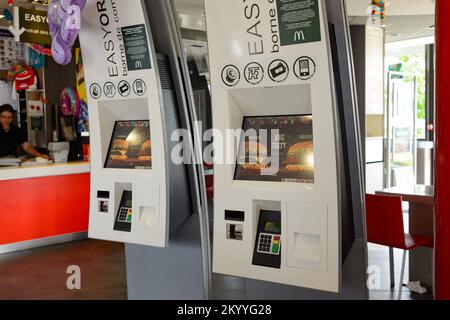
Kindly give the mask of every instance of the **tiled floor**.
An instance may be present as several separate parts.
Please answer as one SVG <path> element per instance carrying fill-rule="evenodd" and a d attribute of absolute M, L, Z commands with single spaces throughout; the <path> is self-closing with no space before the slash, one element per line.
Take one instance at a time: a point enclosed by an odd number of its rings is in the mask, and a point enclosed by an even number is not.
<path fill-rule="evenodd" d="M 118 300 L 127 299 L 126 277 L 124 248 L 122 244 L 91 240 L 80 241 L 10 254 L 0 255 L 0 300 L 83 300 L 96 299 L 105 300 L 109 299 Z M 239 300 L 245 299 L 245 280 L 238 278 L 219 275 L 213 275 L 213 285 L 214 299 Z M 78 265 L 81 269 L 81 290 L 68 291 L 66 282 L 70 275 L 65 272 L 70 265 Z"/>
<path fill-rule="evenodd" d="M 242 278 L 213 274 L 212 283 L 213 289 L 213 300 L 246 300 L 245 280 Z"/>
<path fill-rule="evenodd" d="M 127 298 L 125 263 L 123 244 L 90 240 L 76 242 L 4 255 L 0 255 L 0 300 L 50 300 L 59 299 L 64 300 L 75 299 L 79 300 L 90 299 L 114 300 Z M 80 266 L 81 272 L 81 290 L 68 290 L 66 281 L 70 275 L 66 273 L 67 268 L 72 265 Z"/>
<path fill-rule="evenodd" d="M 56 299 L 66 300 L 71 299 L 83 300 L 94 299 L 112 299 L 116 300 L 127 299 L 124 247 L 120 244 L 109 242 L 90 240 L 76 242 L 4 255 L 0 255 L 0 300 L 10 300 L 23 299 L 27 300 Z M 394 289 L 390 289 L 388 248 L 369 244 L 369 266 L 377 266 L 381 272 L 380 287 L 370 291 L 370 298 L 374 300 L 388 300 L 397 299 L 402 254 L 400 250 L 395 250 L 395 262 L 396 284 Z M 240 278 L 228 277 L 214 274 L 213 279 L 213 299 L 240 300 L 245 299 L 245 281 Z M 81 290 L 69 290 L 66 283 L 69 276 L 66 272 L 67 268 L 72 265 L 78 265 L 81 269 Z M 433 299 L 431 294 L 413 294 L 404 286 L 402 299 L 409 300 L 416 300 Z M 408 282 L 408 267 L 406 265 L 405 282 Z"/>

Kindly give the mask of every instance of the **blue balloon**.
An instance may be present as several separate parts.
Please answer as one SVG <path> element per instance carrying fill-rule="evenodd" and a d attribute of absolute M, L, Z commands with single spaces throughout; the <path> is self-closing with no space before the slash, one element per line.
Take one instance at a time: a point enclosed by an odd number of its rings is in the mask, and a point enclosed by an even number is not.
<path fill-rule="evenodd" d="M 7 21 L 11 21 L 13 20 L 13 16 L 12 15 L 8 9 L 4 9 L 3 12 L 3 14 L 5 18 Z"/>

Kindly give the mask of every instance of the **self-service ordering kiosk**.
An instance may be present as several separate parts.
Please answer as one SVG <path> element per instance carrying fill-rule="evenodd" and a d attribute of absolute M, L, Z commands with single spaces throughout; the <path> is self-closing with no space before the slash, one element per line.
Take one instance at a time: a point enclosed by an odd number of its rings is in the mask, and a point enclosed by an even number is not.
<path fill-rule="evenodd" d="M 209 237 L 207 212 L 204 206 L 206 198 L 202 165 L 178 164 L 171 159 L 173 147 L 181 142 L 172 136 L 178 128 L 187 132 L 185 146 L 191 150 L 201 150 L 201 143 L 197 142 L 198 134 L 192 125 L 196 118 L 189 82 L 189 75 L 181 47 L 171 0 L 146 1 L 134 0 L 99 0 L 88 1 L 84 10 L 80 38 L 89 97 L 91 136 L 91 193 L 89 237 L 126 243 L 128 294 L 130 299 L 161 298 L 201 299 L 209 297 L 210 276 Z"/>
<path fill-rule="evenodd" d="M 359 128 L 351 49 L 345 4 L 344 0 L 227 0 L 205 0 L 213 103 L 213 126 L 222 133 L 223 139 L 215 139 L 216 160 L 215 179 L 213 272 L 247 278 L 247 299 L 303 298 L 366 298 L 366 253 L 364 219 L 364 193 Z"/>

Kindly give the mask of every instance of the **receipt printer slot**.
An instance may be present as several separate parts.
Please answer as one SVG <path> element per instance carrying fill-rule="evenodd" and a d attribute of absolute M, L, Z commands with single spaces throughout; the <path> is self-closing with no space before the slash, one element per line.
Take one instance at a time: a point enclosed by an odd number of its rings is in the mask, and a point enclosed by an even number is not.
<path fill-rule="evenodd" d="M 225 220 L 230 221 L 235 221 L 244 222 L 245 220 L 245 212 L 243 211 L 225 210 Z"/>

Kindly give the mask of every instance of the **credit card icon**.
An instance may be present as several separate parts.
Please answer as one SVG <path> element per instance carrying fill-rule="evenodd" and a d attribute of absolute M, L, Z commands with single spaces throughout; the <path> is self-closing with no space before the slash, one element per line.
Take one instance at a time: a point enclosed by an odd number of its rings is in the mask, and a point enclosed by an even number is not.
<path fill-rule="evenodd" d="M 121 96 L 126 97 L 130 94 L 131 88 L 130 84 L 127 81 L 123 80 L 118 85 L 118 92 L 119 92 Z"/>
<path fill-rule="evenodd" d="M 279 63 L 272 68 L 271 67 L 270 71 L 272 78 L 277 78 L 282 75 L 286 73 L 287 71 L 287 67 L 280 61 Z"/>
<path fill-rule="evenodd" d="M 123 83 L 119 86 L 119 90 L 121 94 L 127 93 L 126 92 L 130 89 L 128 84 L 127 83 Z"/>

